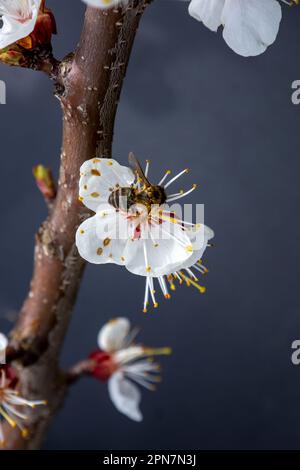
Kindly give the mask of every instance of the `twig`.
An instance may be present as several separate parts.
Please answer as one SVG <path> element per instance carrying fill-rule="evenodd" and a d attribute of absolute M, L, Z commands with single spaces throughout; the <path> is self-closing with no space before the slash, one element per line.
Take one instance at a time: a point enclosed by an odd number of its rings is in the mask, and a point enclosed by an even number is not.
<path fill-rule="evenodd" d="M 18 431 L 5 426 L 6 449 L 35 449 L 39 447 L 53 415 L 62 404 L 67 390 L 67 377 L 59 370 L 59 356 L 78 291 L 84 268 L 84 262 L 78 255 L 74 242 L 75 230 L 86 213 L 78 198 L 78 187 L 79 169 L 82 163 L 96 154 L 109 157 L 111 153 L 115 115 L 122 85 L 136 32 L 143 12 L 149 1 L 141 0 L 137 2 L 131 2 L 125 10 L 119 9 L 104 11 L 87 8 L 81 39 L 74 56 L 67 57 L 59 66 L 55 78 L 62 86 L 57 92 L 62 105 L 64 125 L 60 172 L 58 190 L 53 209 L 49 217 L 40 228 L 36 238 L 34 271 L 28 295 L 24 303 L 17 323 L 11 335 L 11 350 L 21 359 L 14 364 L 18 367 L 22 395 L 34 398 L 42 398 L 48 401 L 50 406 L 38 408 L 29 416 L 28 425 L 31 437 L 27 440 L 21 440 Z"/>

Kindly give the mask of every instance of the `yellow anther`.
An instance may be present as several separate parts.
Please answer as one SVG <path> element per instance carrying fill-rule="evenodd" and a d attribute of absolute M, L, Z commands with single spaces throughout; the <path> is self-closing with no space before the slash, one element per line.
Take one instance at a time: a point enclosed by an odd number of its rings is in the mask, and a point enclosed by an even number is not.
<path fill-rule="evenodd" d="M 10 425 L 11 427 L 15 428 L 17 424 L 5 411 L 0 405 L 0 413 L 3 417 Z"/>
<path fill-rule="evenodd" d="M 151 356 L 160 355 L 169 355 L 172 353 L 172 349 L 170 347 L 154 348 L 149 348 L 145 347 L 143 351 L 145 355 Z"/>
<path fill-rule="evenodd" d="M 27 428 L 23 428 L 25 429 L 22 429 L 21 434 L 23 438 L 27 438 L 29 434 L 29 432 Z"/>
<path fill-rule="evenodd" d="M 192 285 L 193 286 L 197 288 L 201 294 L 204 294 L 206 291 L 206 287 L 202 286 L 192 279 L 187 277 L 185 274 L 180 271 L 181 272 L 179 272 L 182 277 L 185 281 L 188 286 Z"/>

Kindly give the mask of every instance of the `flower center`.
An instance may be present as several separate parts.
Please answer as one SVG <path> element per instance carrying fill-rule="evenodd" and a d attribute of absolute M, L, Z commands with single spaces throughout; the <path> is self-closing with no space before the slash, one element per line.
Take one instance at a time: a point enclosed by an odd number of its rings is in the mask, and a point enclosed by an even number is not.
<path fill-rule="evenodd" d="M 104 381 L 108 380 L 118 367 L 117 366 L 113 359 L 113 355 L 99 350 L 90 354 L 89 358 L 93 361 L 93 366 L 91 371 L 93 376 L 100 380 Z"/>

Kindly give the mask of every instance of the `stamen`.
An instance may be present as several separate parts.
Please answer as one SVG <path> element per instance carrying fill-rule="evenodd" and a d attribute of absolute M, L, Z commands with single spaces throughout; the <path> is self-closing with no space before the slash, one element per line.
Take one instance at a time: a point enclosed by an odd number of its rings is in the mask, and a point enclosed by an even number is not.
<path fill-rule="evenodd" d="M 168 196 L 168 198 L 173 198 L 171 197 L 179 196 L 185 192 L 183 191 L 185 190 L 181 189 L 180 192 L 176 193 L 174 193 Z"/>
<path fill-rule="evenodd" d="M 148 177 L 150 162 L 150 160 L 146 160 L 146 166 L 145 171 L 144 173 L 146 178 Z"/>
<path fill-rule="evenodd" d="M 168 182 L 164 187 L 165 189 L 169 186 L 176 180 L 181 176 L 184 174 L 189 172 L 189 169 L 186 169 L 182 171 L 175 176 L 170 180 Z"/>
<path fill-rule="evenodd" d="M 178 272 L 175 272 L 174 275 L 179 281 L 180 285 L 181 283 L 182 285 L 183 281 L 181 277 Z"/>
<path fill-rule="evenodd" d="M 164 296 L 165 296 L 166 299 L 170 299 L 171 297 L 171 296 L 168 291 L 165 281 L 163 276 L 159 276 L 161 277 L 158 277 L 158 280 L 162 291 Z"/>
<path fill-rule="evenodd" d="M 164 355 L 168 355 L 172 354 L 172 349 L 169 347 L 164 347 L 162 348 L 144 348 L 144 354 L 148 356 Z"/>
<path fill-rule="evenodd" d="M 203 274 L 203 275 L 208 273 L 209 272 L 208 268 L 206 268 L 200 261 L 196 263 L 193 267 L 195 269 Z"/>
<path fill-rule="evenodd" d="M 7 403 L 3 403 L 3 407 L 9 412 L 24 420 L 26 420 L 29 418 L 26 415 L 20 412 L 11 406 Z"/>
<path fill-rule="evenodd" d="M 149 278 L 147 277 L 146 276 L 145 293 L 144 300 L 144 304 L 143 313 L 147 313 L 147 308 L 149 301 L 148 303 L 149 293 Z"/>
<path fill-rule="evenodd" d="M 294 6 L 299 5 L 300 1 L 300 0 L 281 0 L 281 1 L 289 6 Z"/>
<path fill-rule="evenodd" d="M 171 170 L 167 170 L 165 174 L 158 184 L 158 186 L 161 186 L 163 182 L 164 182 L 167 177 L 167 176 L 171 174 Z"/>
<path fill-rule="evenodd" d="M 172 202 L 174 201 L 182 198 L 185 197 L 192 192 L 198 187 L 196 186 L 198 185 L 194 184 L 191 189 L 185 192 L 178 196 L 172 197 L 168 197 L 166 201 L 168 202 Z"/>
<path fill-rule="evenodd" d="M 186 270 L 191 277 L 196 281 L 198 281 L 198 279 L 193 272 L 192 272 L 190 268 L 186 268 Z"/>
<path fill-rule="evenodd" d="M 11 427 L 15 428 L 17 425 L 16 421 L 11 418 L 5 411 L 2 407 L 1 405 L 0 407 L 0 413 L 3 417 L 10 425 Z"/>
<path fill-rule="evenodd" d="M 171 275 L 173 274 L 167 276 L 167 277 L 171 290 L 175 291 L 176 289 L 176 287 L 173 281 L 173 276 Z"/>
<path fill-rule="evenodd" d="M 179 271 L 179 272 L 182 277 L 186 282 L 188 285 L 190 284 L 197 288 L 200 292 L 202 294 L 204 294 L 206 292 L 206 288 L 205 287 L 200 285 L 192 279 L 188 278 L 182 271 Z"/>
<path fill-rule="evenodd" d="M 156 301 L 155 297 L 155 293 L 153 279 L 152 277 L 147 278 L 149 279 L 150 289 L 149 288 L 151 296 L 154 308 L 157 308 L 158 307 L 158 303 Z"/>
<path fill-rule="evenodd" d="M 156 389 L 155 385 L 146 381 L 146 380 L 138 375 L 137 375 L 130 371 L 126 371 L 126 375 L 133 380 L 138 383 L 138 384 L 151 391 L 155 391 Z"/>
<path fill-rule="evenodd" d="M 176 217 L 176 218 L 173 217 L 172 219 L 174 219 L 176 220 L 176 223 L 180 223 L 180 224 L 189 226 L 193 227 L 200 228 L 201 224 L 197 224 L 180 219 Z M 170 219 L 172 218 L 169 216 L 165 216 L 165 214 L 173 214 L 172 212 L 164 210 L 162 213 L 165 217 L 169 217 Z"/>

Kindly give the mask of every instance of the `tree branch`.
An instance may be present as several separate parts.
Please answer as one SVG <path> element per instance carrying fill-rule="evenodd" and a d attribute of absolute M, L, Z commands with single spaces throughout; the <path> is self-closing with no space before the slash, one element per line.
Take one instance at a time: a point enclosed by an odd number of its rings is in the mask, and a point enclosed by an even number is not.
<path fill-rule="evenodd" d="M 21 439 L 18 431 L 5 426 L 6 449 L 35 449 L 39 447 L 52 417 L 63 402 L 67 389 L 68 377 L 59 370 L 59 356 L 78 291 L 84 268 L 84 262 L 78 255 L 74 242 L 75 232 L 82 219 L 86 217 L 87 211 L 78 200 L 78 189 L 79 169 L 84 161 L 96 155 L 110 157 L 111 153 L 115 115 L 122 85 L 136 32 L 143 12 L 150 0 L 131 1 L 125 9 L 117 9 L 104 11 L 87 8 L 80 42 L 75 54 L 68 57 L 60 64 L 56 79 L 60 86 L 60 99 L 63 112 L 63 138 L 60 173 L 57 196 L 51 213 L 38 232 L 35 248 L 34 271 L 29 293 L 22 307 L 18 321 L 11 335 L 11 343 L 9 349 L 12 358 L 18 358 L 14 365 L 18 368 L 21 392 L 27 397 L 47 399 L 49 407 L 38 407 L 30 414 L 28 422 L 30 437 L 27 441 Z"/>

